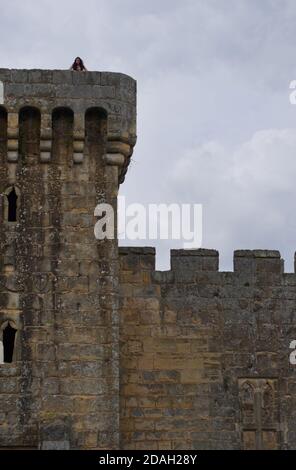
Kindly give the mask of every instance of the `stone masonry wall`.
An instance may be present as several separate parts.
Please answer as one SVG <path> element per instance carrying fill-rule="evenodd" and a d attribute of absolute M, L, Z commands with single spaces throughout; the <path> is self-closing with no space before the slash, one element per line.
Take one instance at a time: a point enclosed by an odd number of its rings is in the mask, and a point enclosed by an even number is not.
<path fill-rule="evenodd" d="M 0 69 L 0 141 L 0 448 L 89 449 L 296 449 L 296 371 L 289 361 L 291 341 L 296 340 L 296 274 L 284 274 L 283 261 L 277 251 L 235 251 L 233 272 L 218 272 L 218 253 L 214 250 L 172 250 L 171 271 L 155 272 L 155 251 L 151 248 L 119 248 L 117 240 L 99 241 L 94 238 L 94 208 L 100 202 L 111 203 L 116 215 L 118 186 L 124 180 L 136 140 L 136 82 L 128 76 L 106 72 L 86 72 Z M 17 330 L 12 363 L 3 363 L 2 346 L 4 331 L 9 326 Z M 10 221 L 8 197 L 14 188 L 17 198 L 16 221 Z"/>
<path fill-rule="evenodd" d="M 13 363 L 0 363 L 0 447 L 32 447 L 44 449 L 82 449 L 119 448 L 119 380 L 118 267 L 117 240 L 97 241 L 94 235 L 94 209 L 99 202 L 111 203 L 116 213 L 118 183 L 123 180 L 135 140 L 135 82 L 127 76 L 108 73 L 80 73 L 68 71 L 22 71 L 0 70 L 0 80 L 4 85 L 4 98 L 0 108 L 0 342 L 7 322 L 17 329 Z M 18 196 L 16 222 L 8 220 L 8 195 L 14 187 Z"/>
<path fill-rule="evenodd" d="M 155 254 L 153 248 L 120 248 L 120 334 L 121 356 L 120 361 L 121 447 L 128 449 L 296 449 L 296 368 L 289 363 L 290 342 L 296 338 L 296 275 L 283 273 L 283 263 L 277 251 L 236 251 L 234 255 L 234 272 L 218 272 L 218 253 L 213 250 L 172 250 L 170 272 L 155 272 Z"/>

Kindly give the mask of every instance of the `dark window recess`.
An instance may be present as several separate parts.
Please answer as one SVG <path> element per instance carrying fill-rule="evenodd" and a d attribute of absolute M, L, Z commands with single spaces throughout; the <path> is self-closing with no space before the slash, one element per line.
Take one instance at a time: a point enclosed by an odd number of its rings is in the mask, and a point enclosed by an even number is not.
<path fill-rule="evenodd" d="M 4 359 L 4 363 L 11 363 L 13 358 L 14 347 L 15 343 L 15 337 L 17 329 L 12 328 L 9 323 L 6 328 L 3 331 L 3 341 Z"/>
<path fill-rule="evenodd" d="M 15 189 L 14 187 L 8 195 L 7 194 L 8 204 L 8 222 L 16 222 L 17 220 L 17 201 L 18 197 L 15 191 Z"/>

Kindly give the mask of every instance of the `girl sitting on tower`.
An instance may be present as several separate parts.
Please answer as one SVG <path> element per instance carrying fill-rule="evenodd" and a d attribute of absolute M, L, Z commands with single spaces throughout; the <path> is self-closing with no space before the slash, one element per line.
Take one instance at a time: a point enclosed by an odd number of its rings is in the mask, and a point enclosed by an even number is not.
<path fill-rule="evenodd" d="M 79 71 L 87 71 L 87 70 L 82 59 L 80 57 L 76 57 L 76 58 L 73 63 L 70 69 L 70 70 Z"/>

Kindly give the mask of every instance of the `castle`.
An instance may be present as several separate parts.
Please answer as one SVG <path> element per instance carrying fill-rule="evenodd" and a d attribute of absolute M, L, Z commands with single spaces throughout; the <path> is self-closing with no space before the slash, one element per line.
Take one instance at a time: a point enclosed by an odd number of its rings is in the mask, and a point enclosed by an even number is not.
<path fill-rule="evenodd" d="M 0 444 L 0 448 L 71 449 L 296 449 L 296 368 L 289 362 L 290 342 L 296 339 L 296 274 L 284 273 L 282 258 L 277 251 L 235 251 L 233 272 L 218 272 L 219 257 L 216 250 L 171 250 L 171 271 L 155 271 L 155 252 L 153 248 L 118 248 L 117 240 L 96 240 L 94 236 L 94 209 L 99 201 L 111 203 L 116 211 L 118 188 L 124 180 L 136 140 L 136 82 L 126 75 L 114 73 L 0 69 Z"/>

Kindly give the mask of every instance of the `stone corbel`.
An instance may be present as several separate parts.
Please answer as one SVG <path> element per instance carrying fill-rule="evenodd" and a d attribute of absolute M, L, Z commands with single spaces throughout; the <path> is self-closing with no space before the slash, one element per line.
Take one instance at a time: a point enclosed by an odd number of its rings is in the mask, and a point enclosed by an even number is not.
<path fill-rule="evenodd" d="M 73 159 L 74 163 L 79 164 L 83 163 L 84 155 L 85 132 L 84 115 L 82 114 L 75 114 L 74 121 L 74 130 L 73 153 Z"/>
<path fill-rule="evenodd" d="M 52 144 L 52 118 L 50 114 L 43 114 L 42 112 L 41 119 L 41 129 L 40 152 L 40 159 L 42 163 L 46 163 L 50 162 L 51 158 Z"/>
<path fill-rule="evenodd" d="M 104 158 L 103 158 L 107 165 L 118 166 L 116 167 L 121 167 L 124 165 L 125 159 L 124 155 L 120 154 L 122 153 L 117 153 L 111 154 L 113 153 L 108 153 L 104 155 Z"/>
<path fill-rule="evenodd" d="M 18 162 L 19 146 L 19 118 L 18 113 L 13 113 L 9 112 L 7 119 L 8 119 L 7 126 L 7 161 L 13 163 Z"/>
<path fill-rule="evenodd" d="M 118 170 L 118 184 L 120 184 L 124 181 L 124 177 L 127 171 L 130 162 L 130 158 L 133 152 L 133 147 L 128 142 L 120 140 L 111 140 L 107 142 L 107 151 L 104 159 L 107 165 L 117 166 Z"/>
<path fill-rule="evenodd" d="M 131 148 L 130 144 L 125 142 L 112 140 L 107 142 L 107 154 L 120 154 L 124 156 L 124 158 L 128 158 L 131 154 Z"/>

